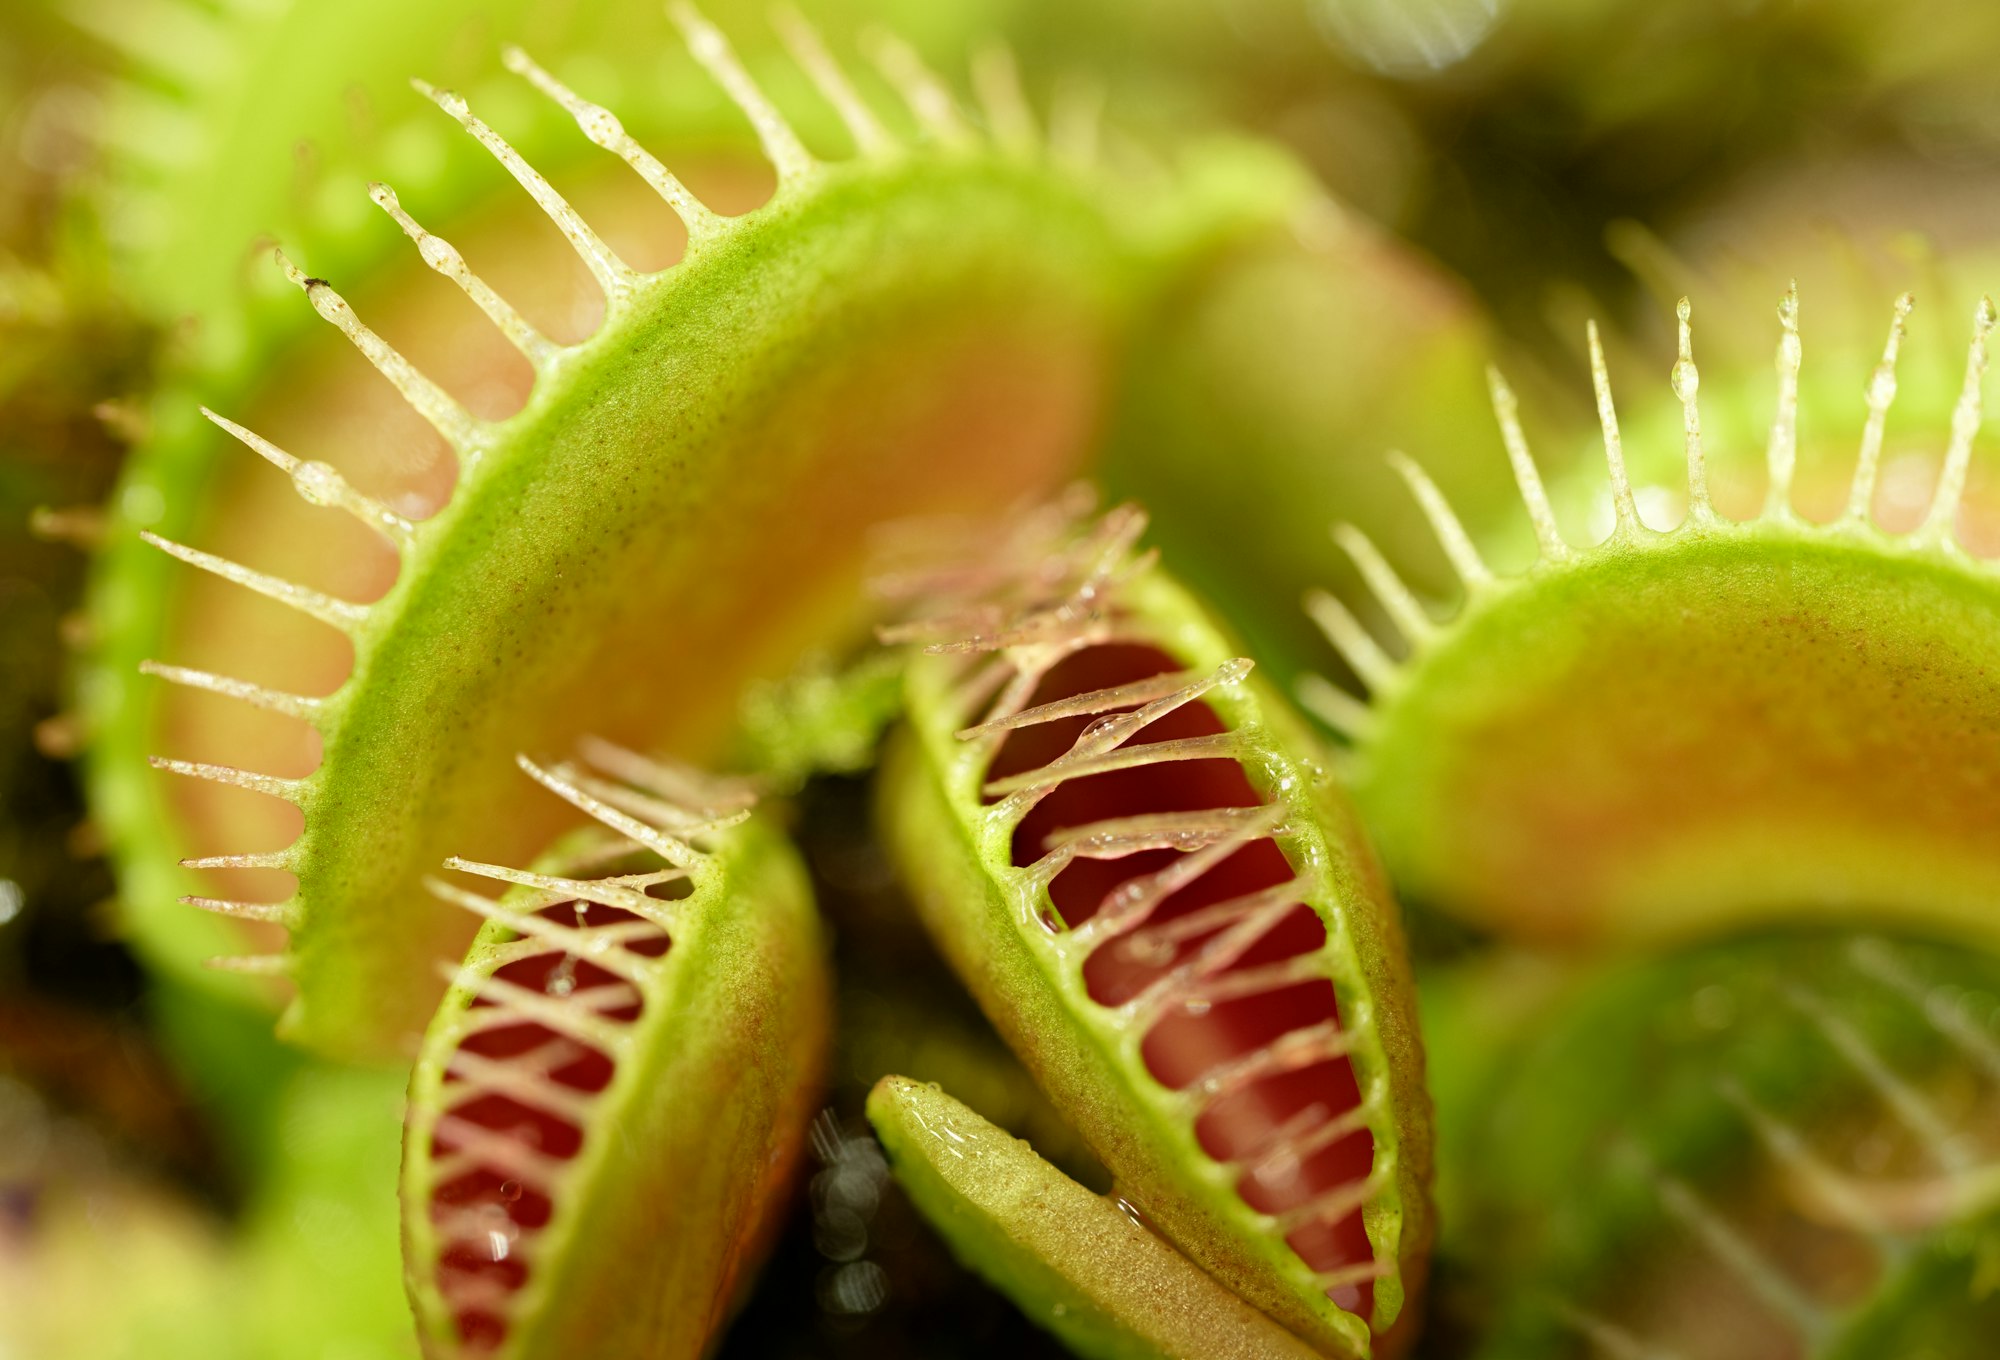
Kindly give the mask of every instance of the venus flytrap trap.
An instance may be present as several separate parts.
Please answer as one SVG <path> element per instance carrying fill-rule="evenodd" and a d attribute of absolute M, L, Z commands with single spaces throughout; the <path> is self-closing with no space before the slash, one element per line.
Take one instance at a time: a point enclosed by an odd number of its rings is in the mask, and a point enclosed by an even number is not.
<path fill-rule="evenodd" d="M 1991 939 L 2000 873 L 1991 833 L 2000 771 L 2000 714 L 1990 672 L 2000 652 L 2000 569 L 1962 549 L 1955 530 L 1979 429 L 1993 304 L 1980 303 L 1933 495 L 1920 524 L 1902 535 L 1879 529 L 1870 515 L 1893 379 L 1894 341 L 1873 383 L 1845 515 L 1814 524 L 1793 511 L 1800 357 L 1795 296 L 1781 310 L 1778 399 L 1767 448 L 1768 487 L 1760 514 L 1742 523 L 1718 514 L 1710 499 L 1689 309 L 1684 301 L 1672 387 L 1681 411 L 1688 512 L 1674 529 L 1655 529 L 1641 519 L 1595 328 L 1589 341 L 1616 527 L 1603 543 L 1579 548 L 1563 537 L 1505 384 L 1495 376 L 1495 405 L 1541 558 L 1521 576 L 1497 576 L 1420 467 L 1397 460 L 1463 582 L 1464 603 L 1442 623 L 1356 527 L 1336 532 L 1394 624 L 1393 649 L 1325 594 L 1308 605 L 1369 692 L 1365 703 L 1322 682 L 1305 687 L 1307 703 L 1353 743 L 1347 775 L 1398 888 L 1478 923 L 1541 940 L 1573 942 L 1686 935 L 1744 919 L 1870 913 Z"/>
<path fill-rule="evenodd" d="M 726 1320 L 769 1236 L 816 1100 L 829 1021 L 824 947 L 802 864 L 737 783 L 712 780 L 599 743 L 586 748 L 598 770 L 521 764 L 538 783 L 604 824 L 607 834 L 575 836 L 528 872 L 453 858 L 447 867 L 511 885 L 497 900 L 439 881 L 432 891 L 485 921 L 426 1036 L 411 1082 L 402 1185 L 407 1282 L 427 1355 L 698 1357 Z"/>
<path fill-rule="evenodd" d="M 1701 1356 L 1711 1360 L 1927 1355 L 1947 1360 L 1986 1354 L 2000 1316 L 1992 1271 L 2000 1249 L 2000 970 L 1985 955 L 1911 940 L 1819 933 L 1713 944 L 1666 959 L 1625 962 L 1583 982 L 1492 1057 L 1482 1093 L 1447 1107 L 1446 1171 L 1455 1211 L 1445 1251 L 1467 1275 L 1489 1322 L 1474 1353 L 1483 1360 Z"/>
<path fill-rule="evenodd" d="M 879 1081 L 868 1099 L 868 1115 L 902 1186 L 962 1261 L 1004 1292 L 1029 1316 L 1086 1360 L 1152 1360 L 1157 1357 L 1215 1360 L 1305 1360 L 1319 1353 L 1227 1290 L 1134 1218 L 1126 1206 L 1079 1186 L 1018 1141 L 936 1087 L 891 1075 Z"/>
<path fill-rule="evenodd" d="M 1429 1121 L 1397 919 L 1371 858 L 1311 736 L 1194 601 L 1137 550 L 1145 516 L 1129 505 L 1079 525 L 1076 497 L 1022 518 L 988 556 L 885 577 L 885 588 L 934 612 L 887 635 L 924 645 L 909 667 L 908 722 L 884 766 L 882 823 L 928 927 L 984 1008 L 1146 1219 L 1223 1284 L 1328 1354 L 1364 1356 L 1413 1304 L 1428 1245 Z"/>
<path fill-rule="evenodd" d="M 857 156 L 834 164 L 813 157 L 704 19 L 675 7 L 691 48 L 755 128 L 779 180 L 770 203 L 740 218 L 715 215 L 601 110 L 516 52 L 507 63 L 653 187 L 686 224 L 688 257 L 655 275 L 636 271 L 457 95 L 429 89 L 433 102 L 491 152 L 570 242 L 606 299 L 602 327 L 576 344 L 555 343 L 479 280 L 459 252 L 426 231 L 387 188 L 374 194 L 435 268 L 479 306 L 534 373 L 525 407 L 502 420 L 476 416 L 361 320 L 329 283 L 286 261 L 286 274 L 456 455 L 456 484 L 436 513 L 419 520 L 368 496 L 306 450 L 282 449 L 219 413 L 211 419 L 285 474 L 309 502 L 345 511 L 392 547 L 385 594 L 364 605 L 162 537 L 155 546 L 254 594 L 303 614 L 354 659 L 332 693 L 293 692 L 166 656 L 145 658 L 158 678 L 279 715 L 239 749 L 277 751 L 305 773 L 270 775 L 216 760 L 161 757 L 163 770 L 299 807 L 305 828 L 291 847 L 194 856 L 197 870 L 293 875 L 297 891 L 280 903 L 225 889 L 194 894 L 205 907 L 290 935 L 231 967 L 290 978 L 296 989 L 284 1030 L 309 1046 L 345 1054 L 383 1053 L 419 1027 L 434 995 L 417 962 L 464 937 L 452 914 L 424 907 L 420 876 L 449 850 L 496 858 L 545 837 L 555 820 L 502 777 L 508 751 L 563 744 L 585 723 L 629 741 L 711 755 L 745 680 L 784 671 L 799 653 L 852 635 L 867 617 L 854 589 L 866 527 L 892 514 L 976 508 L 1051 484 L 1079 459 L 1131 267 L 1090 187 L 1013 139 L 996 147 L 958 114 L 943 86 L 891 42 L 884 58 L 924 133 L 915 145 L 893 136 L 856 100 L 842 71 L 809 47 L 808 72 L 849 125 Z M 119 839 L 154 840 L 129 775 L 134 742 L 156 740 L 143 707 L 110 714 L 94 758 Z M 202 636 L 231 638 L 247 667 L 260 665 L 254 611 L 236 629 L 204 601 Z M 221 938 L 163 924 L 159 952 L 171 960 Z M 150 571 L 122 555 L 103 584 L 116 594 L 119 570 Z"/>

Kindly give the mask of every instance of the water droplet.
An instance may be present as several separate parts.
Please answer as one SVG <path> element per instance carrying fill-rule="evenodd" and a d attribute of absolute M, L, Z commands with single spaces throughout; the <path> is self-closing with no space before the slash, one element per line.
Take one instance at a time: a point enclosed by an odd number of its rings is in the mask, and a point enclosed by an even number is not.
<path fill-rule="evenodd" d="M 523 1191 L 521 1183 L 517 1180 L 510 1179 L 503 1182 L 499 1188 L 499 1197 L 503 1203 L 515 1203 L 521 1198 Z"/>
<path fill-rule="evenodd" d="M 1699 376 L 1697 366 L 1691 361 L 1683 360 L 1675 363 L 1671 372 L 1671 382 L 1673 391 L 1677 399 L 1684 403 L 1693 401 L 1698 393 L 1699 385 Z"/>
<path fill-rule="evenodd" d="M 303 498 L 313 504 L 321 506 L 335 505 L 341 500 L 345 489 L 344 480 L 336 470 L 324 462 L 308 461 L 299 465 L 294 474 L 295 485 Z"/>

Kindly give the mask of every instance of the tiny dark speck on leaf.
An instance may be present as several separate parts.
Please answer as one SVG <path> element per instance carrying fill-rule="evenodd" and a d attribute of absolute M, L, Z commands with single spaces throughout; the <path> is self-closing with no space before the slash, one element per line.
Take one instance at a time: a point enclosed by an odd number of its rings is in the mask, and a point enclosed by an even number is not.
<path fill-rule="evenodd" d="M 308 290 L 316 286 L 330 286 L 329 282 L 325 279 L 317 277 L 307 277 L 304 281 L 304 288 Z"/>

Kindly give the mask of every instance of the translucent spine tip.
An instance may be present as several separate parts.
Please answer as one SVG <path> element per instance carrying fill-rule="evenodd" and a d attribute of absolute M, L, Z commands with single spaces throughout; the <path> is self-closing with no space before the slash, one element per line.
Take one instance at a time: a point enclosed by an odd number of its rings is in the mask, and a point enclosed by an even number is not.
<path fill-rule="evenodd" d="M 1988 340 L 1997 320 L 1995 305 L 1990 297 L 1982 297 L 1975 311 L 1974 326 L 1962 389 L 1952 415 L 1950 440 L 1934 498 L 1920 535 L 1935 542 L 1950 540 L 1966 483 L 1973 446 L 1983 420 L 1983 383 L 1988 361 Z"/>
<path fill-rule="evenodd" d="M 952 149 L 965 149 L 975 144 L 976 138 L 963 118 L 948 87 L 931 71 L 911 44 L 890 32 L 879 29 L 869 32 L 864 39 L 867 54 L 906 103 L 921 129 L 939 144 Z"/>
<path fill-rule="evenodd" d="M 325 280 L 306 275 L 280 250 L 274 250 L 275 258 L 289 280 L 301 289 L 320 316 L 338 329 L 455 451 L 466 452 L 478 446 L 480 424 L 476 419 L 400 353 L 360 321 L 348 303 Z"/>
<path fill-rule="evenodd" d="M 711 237 L 721 229 L 724 222 L 657 159 L 626 132 L 621 122 L 609 109 L 585 100 L 533 61 L 521 48 L 509 46 L 503 53 L 503 64 L 565 110 L 591 142 L 619 156 L 675 211 L 688 231 L 691 243 Z"/>
<path fill-rule="evenodd" d="M 1606 362 L 1597 325 L 1593 319 L 1585 325 L 1592 381 L 1619 534 L 1630 533 L 1639 527 L 1636 505 L 1624 457 Z"/>
<path fill-rule="evenodd" d="M 470 270 L 459 250 L 448 241 L 427 231 L 405 211 L 392 187 L 376 181 L 369 186 L 370 198 L 409 236 L 427 266 L 456 285 L 475 304 L 530 363 L 540 370 L 550 362 L 558 348 L 498 293 Z"/>
<path fill-rule="evenodd" d="M 1865 392 L 1868 413 L 1846 511 L 1847 520 L 1858 524 L 1870 520 L 1879 471 L 1886 417 L 1898 391 L 1896 367 L 1909 316 L 1914 306 L 1913 294 L 1906 292 L 1896 299 L 1890 328 L 1880 360 L 1870 376 Z"/>
<path fill-rule="evenodd" d="M 864 101 L 839 63 L 835 60 L 817 31 L 794 6 L 785 3 L 774 10 L 772 18 L 780 37 L 801 69 L 847 128 L 859 154 L 869 156 L 893 152 L 899 145 Z"/>
<path fill-rule="evenodd" d="M 316 722 L 324 706 L 324 700 L 272 690 L 243 681 L 203 671 L 144 660 L 138 667 L 140 672 L 184 687 L 202 690 L 246 702 L 254 706 L 310 722 Z"/>
<path fill-rule="evenodd" d="M 148 531 L 140 531 L 143 541 L 191 565 L 233 582 L 347 633 L 354 633 L 368 617 L 367 608 L 246 567 L 234 562 L 163 538 Z"/>
<path fill-rule="evenodd" d="M 420 79 L 411 84 L 475 138 L 525 190 L 568 241 L 611 303 L 624 299 L 636 282 L 637 274 L 597 235 L 576 210 L 502 137 L 472 113 L 463 97 L 449 90 L 441 90 Z"/>
<path fill-rule="evenodd" d="M 1788 288 L 1778 307 L 1781 333 L 1776 353 L 1778 381 L 1777 407 L 1767 447 L 1768 483 L 1766 515 L 1781 518 L 1791 514 L 1791 490 L 1797 459 L 1798 384 L 1802 356 L 1802 347 L 1798 326 L 1798 295 L 1795 281 Z"/>
<path fill-rule="evenodd" d="M 1420 645 L 1435 633 L 1435 625 L 1422 604 L 1368 536 L 1351 524 L 1343 523 L 1335 526 L 1332 532 L 1337 543 L 1355 563 L 1368 587 L 1379 599 L 1391 619 L 1413 647 Z"/>
<path fill-rule="evenodd" d="M 736 55 L 724 35 L 686 0 L 672 0 L 667 11 L 682 33 L 691 54 L 746 116 L 777 173 L 781 186 L 812 174 L 816 163 L 780 111 L 761 90 Z"/>
<path fill-rule="evenodd" d="M 1421 465 L 1402 452 L 1392 450 L 1386 456 L 1388 462 L 1410 489 L 1446 556 L 1468 591 L 1475 590 L 1492 582 L 1491 572 L 1445 496 Z"/>
<path fill-rule="evenodd" d="M 1517 398 L 1497 368 L 1489 366 L 1487 373 L 1492 404 L 1519 491 L 1532 523 L 1542 558 L 1552 562 L 1564 561 L 1570 554 L 1569 546 L 1562 536 L 1519 419 Z"/>
<path fill-rule="evenodd" d="M 974 57 L 971 69 L 973 85 L 994 142 L 1007 155 L 1023 160 L 1034 160 L 1039 154 L 1040 140 L 1033 113 L 1022 88 L 1018 64 L 1010 47 L 996 41 L 982 49 Z"/>
<path fill-rule="evenodd" d="M 342 509 L 401 548 L 408 545 L 415 532 L 412 524 L 383 505 L 355 490 L 336 469 L 322 462 L 299 459 L 246 428 L 203 406 L 200 413 L 217 427 L 288 475 L 300 497 L 312 505 Z"/>
<path fill-rule="evenodd" d="M 1688 498 L 1688 519 L 1694 523 L 1705 523 L 1714 518 L 1707 481 L 1698 399 L 1699 375 L 1692 352 L 1691 319 L 1691 301 L 1683 295 L 1676 304 L 1677 332 L 1677 358 L 1670 375 L 1670 383 L 1675 396 L 1682 406 Z"/>

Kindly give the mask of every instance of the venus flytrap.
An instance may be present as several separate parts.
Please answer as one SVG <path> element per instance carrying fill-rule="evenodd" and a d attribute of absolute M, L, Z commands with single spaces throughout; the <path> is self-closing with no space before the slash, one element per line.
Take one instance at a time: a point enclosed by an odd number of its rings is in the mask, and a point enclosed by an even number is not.
<path fill-rule="evenodd" d="M 1892 1354 L 1981 1355 L 2000 1316 L 1989 1265 L 2000 1248 L 2000 970 L 1984 954 L 1915 941 L 1823 932 L 1714 944 L 1664 959 L 1623 962 L 1577 985 L 1489 1059 L 1479 1096 L 1454 1099 L 1445 1155 L 1456 1210 L 1445 1251 L 1463 1271 L 1487 1318 L 1477 1356 L 1562 1360 L 1632 1355 L 1791 1358 Z"/>
<path fill-rule="evenodd" d="M 908 725 L 886 760 L 882 801 L 883 827 L 934 937 L 996 1024 L 1146 1219 L 1222 1283 L 1326 1353 L 1359 1357 L 1413 1305 L 1428 1242 L 1429 1123 L 1395 911 L 1315 742 L 1195 602 L 1136 550 L 1145 517 L 1129 505 L 1079 525 L 1074 499 L 1023 518 L 990 555 L 888 577 L 891 592 L 927 603 L 933 615 L 889 632 L 924 647 L 909 670 Z"/>
<path fill-rule="evenodd" d="M 694 1357 L 704 1353 L 730 1312 L 769 1236 L 816 1100 L 829 1021 L 824 946 L 801 863 L 737 786 L 596 743 L 588 749 L 598 769 L 522 765 L 535 781 L 605 824 L 607 834 L 574 837 L 528 872 L 453 858 L 448 868 L 511 885 L 496 899 L 437 881 L 432 891 L 485 921 L 426 1036 L 411 1083 L 402 1184 L 407 1281 L 427 1355 Z"/>
<path fill-rule="evenodd" d="M 1641 516 L 1595 331 L 1590 340 L 1615 527 L 1605 542 L 1578 548 L 1560 530 L 1506 386 L 1495 376 L 1495 405 L 1541 556 L 1523 575 L 1497 576 L 1429 479 L 1408 459 L 1398 463 L 1463 581 L 1464 603 L 1443 621 L 1405 585 L 1359 528 L 1336 530 L 1394 627 L 1388 644 L 1328 595 L 1308 606 L 1369 692 L 1365 703 L 1327 684 L 1308 684 L 1306 700 L 1352 742 L 1351 785 L 1398 888 L 1484 926 L 1564 942 L 1684 935 L 1751 918 L 1876 914 L 1991 939 L 2000 879 L 1991 830 L 2000 807 L 2000 714 L 1990 672 L 2000 649 L 2000 571 L 1960 547 L 1956 527 L 1978 431 L 1993 305 L 1980 303 L 1936 484 L 1921 523 L 1904 534 L 1886 533 L 1871 518 L 1894 344 L 1873 384 L 1847 513 L 1828 525 L 1806 521 L 1792 510 L 1801 350 L 1795 296 L 1781 308 L 1778 408 L 1766 447 L 1768 486 L 1761 514 L 1739 523 L 1713 508 L 1687 304 L 1671 382 L 1681 413 L 1688 511 L 1676 528 L 1654 529 Z"/>
<path fill-rule="evenodd" d="M 1042 1159 L 1024 1141 L 1013 1138 L 934 1086 L 891 1075 L 879 1081 L 868 1099 L 868 1115 L 902 1186 L 962 1262 L 1007 1294 L 1026 1314 L 1087 1360 L 1306 1360 L 1318 1353 L 1231 1293 L 1134 1218 L 1127 1206 L 1081 1187 Z"/>
<path fill-rule="evenodd" d="M 457 455 L 456 483 L 438 512 L 419 520 L 358 490 L 308 450 L 282 449 L 218 412 L 212 419 L 288 477 L 307 501 L 343 511 L 392 547 L 388 592 L 367 605 L 161 538 L 165 552 L 300 613 L 352 649 L 351 671 L 332 693 L 292 692 L 167 656 L 146 658 L 159 679 L 276 713 L 263 744 L 304 772 L 274 776 L 176 753 L 162 769 L 300 808 L 305 830 L 289 849 L 244 848 L 194 858 L 202 870 L 295 876 L 297 891 L 279 903 L 222 888 L 197 903 L 291 937 L 233 966 L 292 979 L 286 1033 L 313 1047 L 347 1054 L 382 1053 L 418 1029 L 434 995 L 417 962 L 464 938 L 451 914 L 426 907 L 416 882 L 449 849 L 496 858 L 545 837 L 555 820 L 501 777 L 510 750 L 561 745 L 585 723 L 630 741 L 711 754 L 746 679 L 783 672 L 800 652 L 850 636 L 867 616 L 854 591 L 867 526 L 893 514 L 978 507 L 1050 484 L 1079 458 L 1131 265 L 1088 186 L 1019 146 L 993 147 L 957 118 L 936 80 L 893 60 L 924 140 L 895 139 L 854 106 L 840 69 L 821 61 L 808 67 L 864 151 L 838 164 L 814 158 L 704 20 L 683 6 L 676 12 L 694 51 L 755 127 L 779 179 L 770 203 L 736 219 L 712 214 L 605 112 L 517 53 L 508 63 L 660 193 L 687 226 L 687 259 L 656 275 L 635 271 L 458 96 L 431 89 L 433 101 L 498 159 L 572 245 L 606 297 L 603 326 L 577 344 L 556 344 L 480 283 L 461 254 L 420 225 L 386 189 L 375 194 L 435 268 L 481 307 L 534 373 L 526 406 L 504 420 L 477 417 L 362 321 L 330 284 L 287 261 L 290 279 Z M 131 741 L 156 739 L 145 722 L 114 719 L 92 759 L 115 787 L 102 799 L 113 820 L 145 799 L 130 788 Z M 211 606 L 201 628 L 233 635 Z M 254 649 L 254 612 L 234 635 Z"/>

